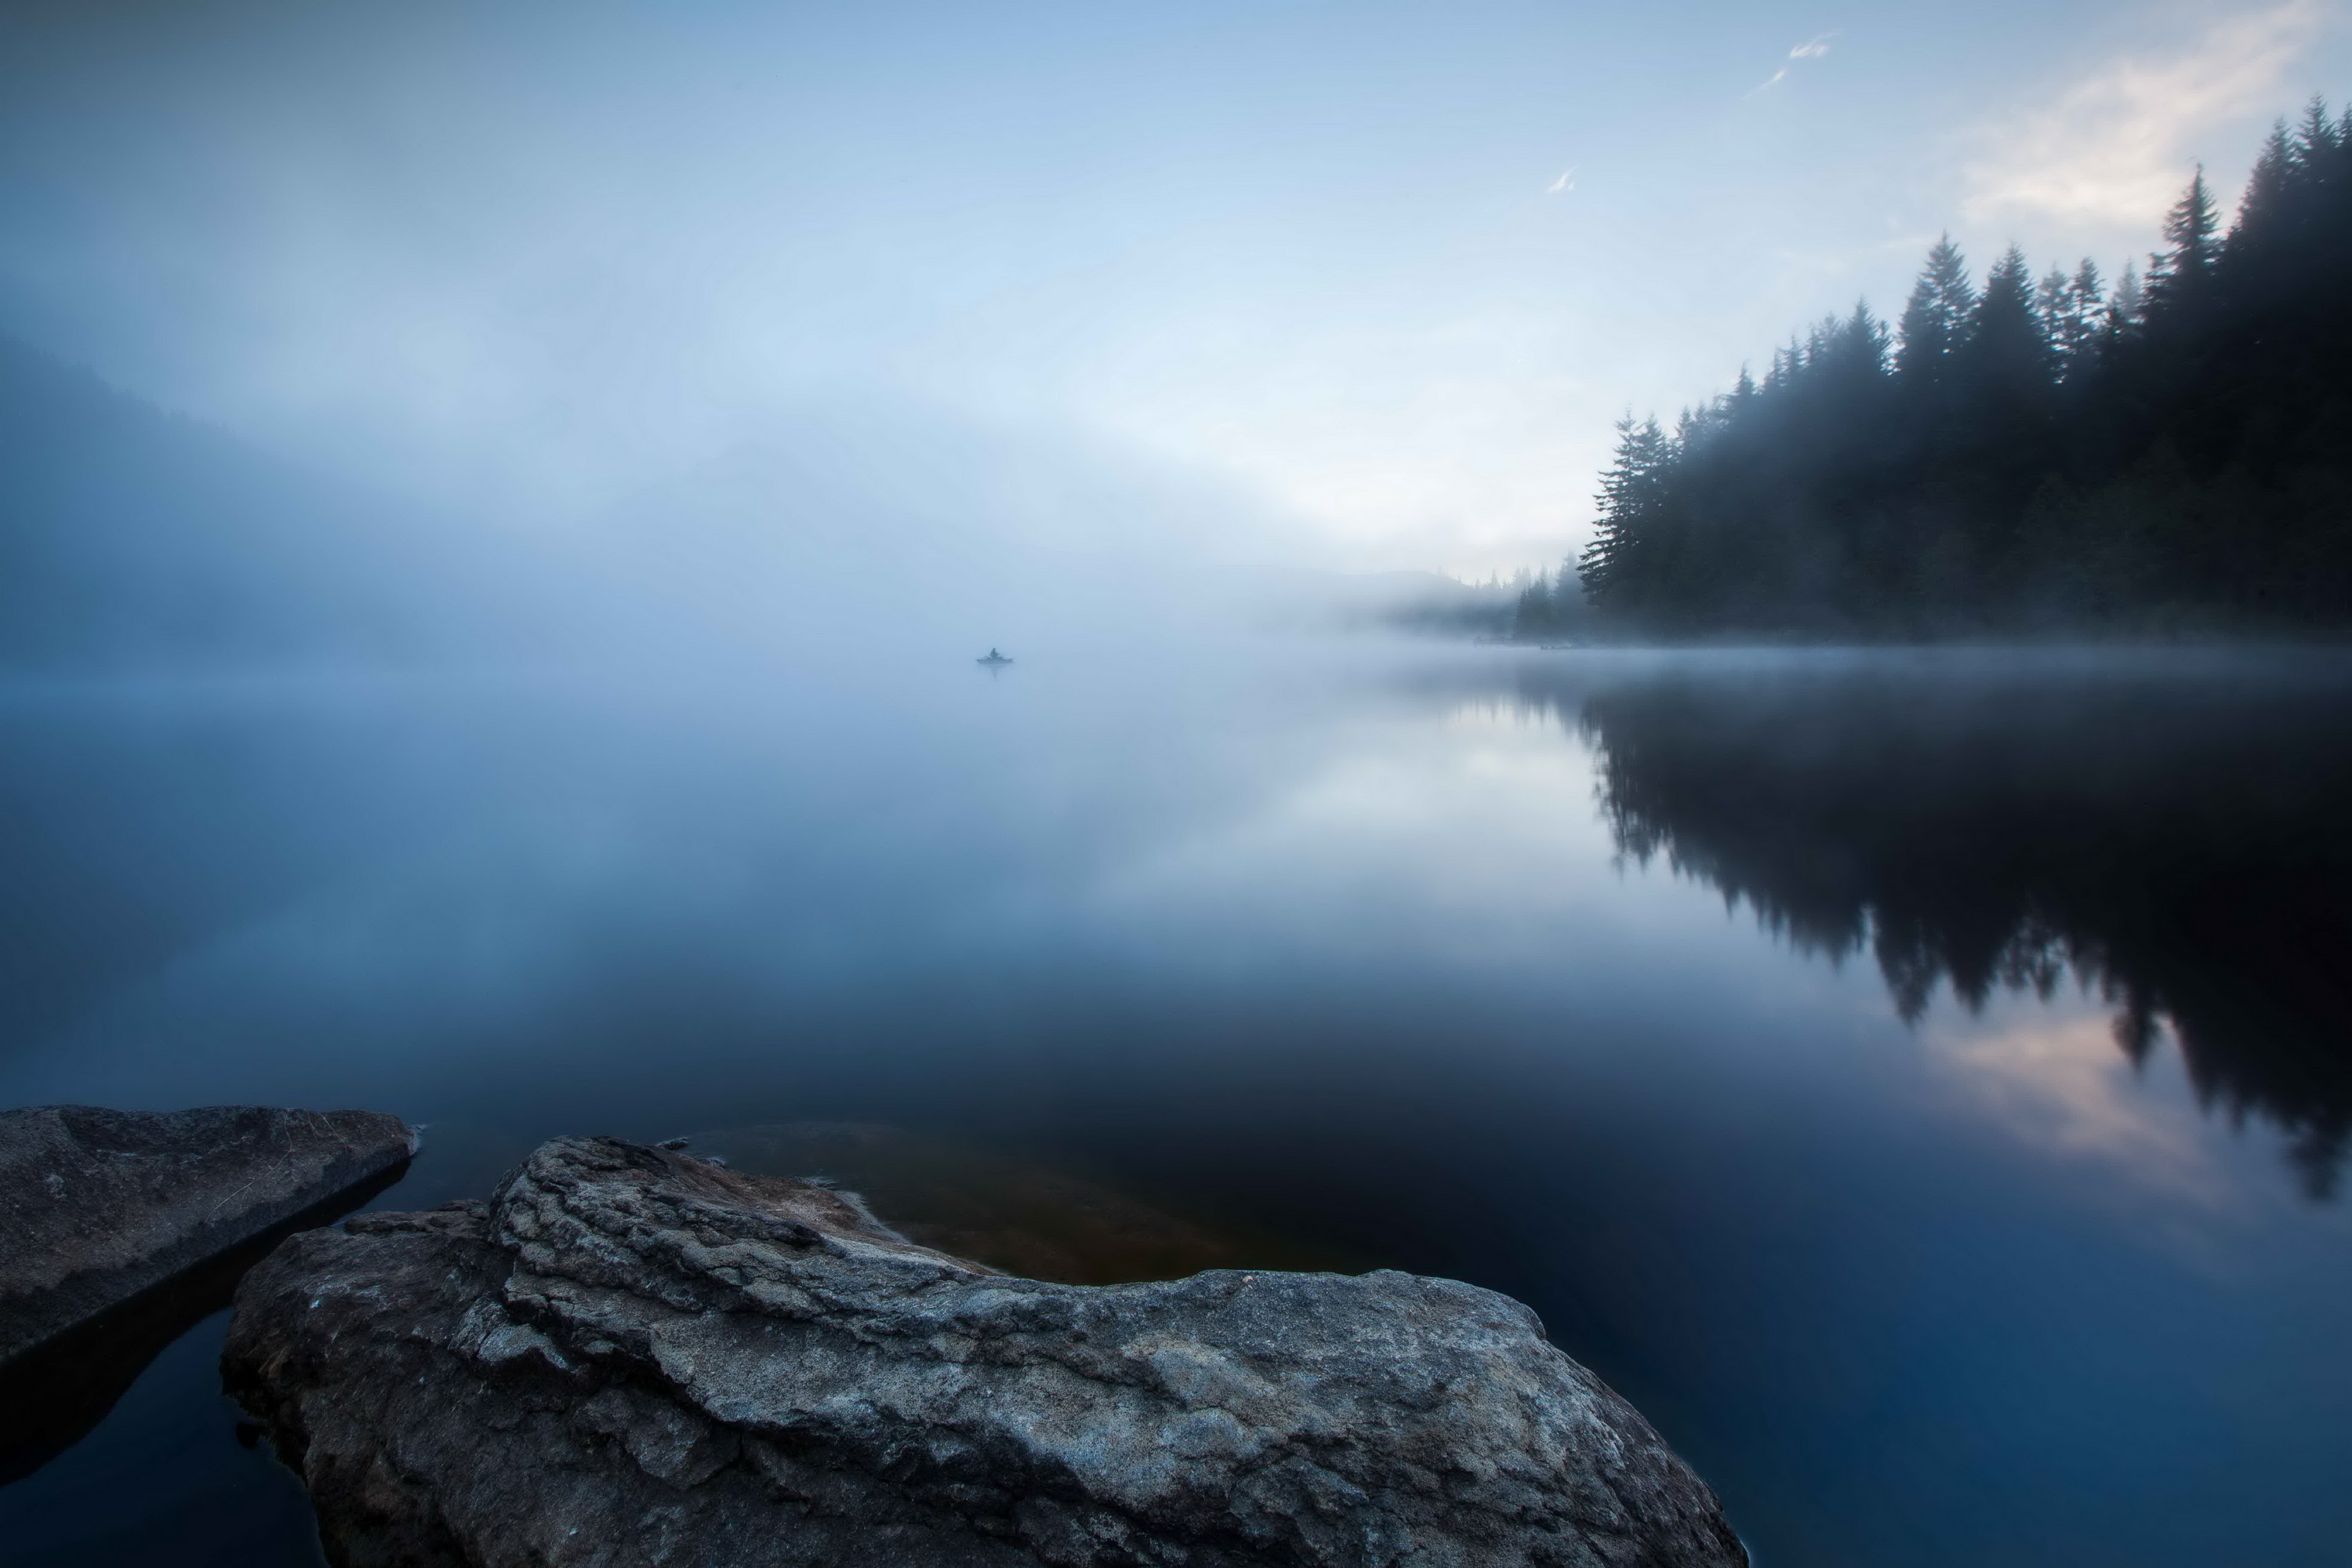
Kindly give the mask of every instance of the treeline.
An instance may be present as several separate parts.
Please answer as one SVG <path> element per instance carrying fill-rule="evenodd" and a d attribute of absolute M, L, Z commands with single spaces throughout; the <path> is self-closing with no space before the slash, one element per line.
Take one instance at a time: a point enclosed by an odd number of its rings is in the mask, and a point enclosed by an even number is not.
<path fill-rule="evenodd" d="M 1768 373 L 1664 427 L 1627 419 L 1600 494 L 1597 536 L 1580 559 L 1523 597 L 1520 636 L 1541 638 L 1585 610 L 1631 631 L 1942 636 L 2088 627 L 2126 631 L 2338 628 L 2352 623 L 2352 110 L 2336 119 L 2315 100 L 2296 129 L 2281 122 L 2266 144 L 2226 234 L 2201 169 L 2164 224 L 2165 248 L 2108 287 L 2092 261 L 2037 278 L 2014 247 L 1977 284 L 1949 237 L 1937 243 L 1900 319 L 1890 327 L 1862 305 L 1776 353 Z"/>

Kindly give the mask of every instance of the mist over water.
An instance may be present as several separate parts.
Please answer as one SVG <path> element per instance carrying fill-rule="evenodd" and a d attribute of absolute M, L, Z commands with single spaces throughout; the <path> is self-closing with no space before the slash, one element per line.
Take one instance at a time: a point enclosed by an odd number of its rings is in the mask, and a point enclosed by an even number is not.
<path fill-rule="evenodd" d="M 427 1125 L 427 1155 L 383 1205 L 477 1192 L 542 1135 L 850 1123 L 1088 1184 L 1202 1234 L 1464 1278 L 1528 1299 L 1559 1342 L 1642 1405 L 1720 1491 L 1759 1555 L 1820 1563 L 2205 1562 L 2257 1540 L 2262 1562 L 2323 1563 L 2347 1525 L 2328 1437 L 2349 1388 L 2336 1310 L 2345 1286 L 2343 990 L 2333 960 L 2352 667 L 2254 654 L 1516 654 L 1385 640 L 1229 635 L 1018 655 L 1007 670 L 869 646 L 815 674 L 779 659 L 471 674 L 16 681 L 0 715 L 15 854 L 1 1096 L 11 1101 L 366 1103 Z M 125 1560 L 184 1530 L 253 1561 L 305 1559 L 299 1530 L 267 1550 L 163 1495 L 135 1526 L 86 1503 L 177 1414 L 211 1487 L 278 1485 L 242 1462 L 201 1357 L 178 1356 L 82 1447 L 0 1497 L 25 1562 Z"/>
<path fill-rule="evenodd" d="M 25 4 L 0 16 L 0 1104 L 369 1106 L 425 1127 L 425 1153 L 377 1207 L 477 1196 L 544 1137 L 611 1132 L 842 1179 L 916 1235 L 1008 1268 L 1088 1282 L 1223 1267 L 1416 1269 L 1509 1291 L 1692 1461 L 1765 1568 L 2340 1563 L 2352 1151 L 2352 660 L 2338 647 L 1552 647 L 1642 628 L 1577 585 L 1613 418 L 1743 387 L 1705 418 L 1745 434 L 1674 510 L 1636 486 L 1700 449 L 1631 424 L 1602 521 L 1741 615 L 1651 621 L 1702 636 L 2078 626 L 2065 616 L 1744 616 L 1759 584 L 1814 603 L 1821 517 L 1850 522 L 1870 570 L 1926 603 L 1967 574 L 1919 540 L 1973 468 L 1872 467 L 1927 426 L 1874 318 L 1948 222 L 1974 255 L 2147 256 L 2161 199 L 2200 158 L 2342 203 L 2352 116 L 2262 153 L 2262 124 L 2351 56 L 2321 6 L 1895 10 L 1835 29 L 1768 7 L 1088 6 L 312 6 Z M 227 1272 L 161 1302 L 99 1393 L 0 1426 L 0 1566 L 320 1562 L 308 1500 L 217 1391 Z M 2212 544 L 2181 569 L 2200 594 L 2249 537 L 2236 469 L 2193 496 L 2162 463 L 2067 511 L 2010 463 L 2032 514 L 1979 508 L 2008 543 Z M 2315 595 L 2339 547 L 2342 402 L 2300 402 L 2291 548 L 2266 559 Z M 1877 492 L 1755 484 L 1805 452 L 1790 429 L 1885 481 Z M 2326 340 L 2264 317 L 2248 340 L 2329 387 Z M 2147 394 L 2118 307 L 2097 384 Z M 1985 313 L 1956 271 L 1940 331 L 1958 345 Z M 2100 623 L 2145 630 L 2321 623 L 2152 616 Z M 2294 271 L 2345 326 L 2324 246 Z M 2100 291 L 2067 298 L 2084 382 Z M 1840 318 L 1775 357 L 1788 322 Z"/>

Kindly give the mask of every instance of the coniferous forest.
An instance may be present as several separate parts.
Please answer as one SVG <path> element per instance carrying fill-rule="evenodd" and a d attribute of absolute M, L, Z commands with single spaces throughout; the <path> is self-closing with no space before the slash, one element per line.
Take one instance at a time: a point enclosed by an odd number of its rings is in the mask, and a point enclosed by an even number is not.
<path fill-rule="evenodd" d="M 2165 247 L 2108 285 L 2090 260 L 2039 277 L 2013 247 L 1976 280 L 1948 237 L 1936 245 L 1901 315 L 1890 326 L 1862 304 L 1775 353 L 1769 370 L 1664 428 L 1655 420 L 1623 420 L 1590 548 L 1523 600 L 1520 636 L 1544 637 L 1586 608 L 1604 624 L 1660 636 L 1738 632 L 1905 637 L 2044 633 L 2077 628 L 2127 634 L 2340 629 L 2352 623 L 2352 109 L 2337 119 L 2315 100 L 2297 126 L 2275 128 L 2226 230 L 2201 168 L 2163 225 Z"/>

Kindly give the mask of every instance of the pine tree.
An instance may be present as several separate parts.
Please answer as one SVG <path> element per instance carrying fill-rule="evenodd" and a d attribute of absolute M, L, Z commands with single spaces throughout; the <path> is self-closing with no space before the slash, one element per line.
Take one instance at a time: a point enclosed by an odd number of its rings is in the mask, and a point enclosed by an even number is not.
<path fill-rule="evenodd" d="M 1858 300 L 1853 312 L 1836 328 L 1832 339 L 1832 353 L 1836 369 L 1847 377 L 1874 378 L 1885 374 L 1890 343 L 1890 330 L 1874 316 L 1864 300 Z"/>
<path fill-rule="evenodd" d="M 1523 583 L 1517 599 L 1512 634 L 1517 640 L 1538 640 L 1553 632 L 1557 617 L 1551 585 L 1544 575 L 1539 573 L 1534 574 L 1531 582 Z"/>
<path fill-rule="evenodd" d="M 2071 278 L 2060 268 L 2053 267 L 2036 288 L 2035 312 L 2049 343 L 2054 370 L 2061 381 L 2073 381 L 2085 373 L 2094 360 L 2105 315 L 2103 286 L 2095 263 L 2086 257 Z"/>
<path fill-rule="evenodd" d="M 2295 156 L 2283 119 L 2275 123 L 2250 175 L 2230 240 L 2233 245 L 2267 237 L 2284 221 L 2290 184 L 2294 179 Z"/>
<path fill-rule="evenodd" d="M 2211 277 L 2220 252 L 2217 214 L 2200 163 L 2188 189 L 2165 220 L 2163 232 L 2170 248 L 2152 255 L 2148 284 L 2148 310 L 2151 316 L 2187 318 L 2200 312 L 2210 301 Z"/>
<path fill-rule="evenodd" d="M 2096 263 L 2087 256 L 2081 262 L 2070 286 L 2070 306 L 2074 348 L 2086 348 L 2095 336 L 2097 324 L 2103 320 L 2105 308 L 2104 286 Z"/>
<path fill-rule="evenodd" d="M 2146 294 L 2136 265 L 2127 262 L 2109 302 L 2107 324 L 2110 336 L 2120 337 L 2135 333 L 2145 325 L 2147 306 Z"/>
<path fill-rule="evenodd" d="M 1946 233 L 1929 251 L 1925 267 L 1897 326 L 1896 374 L 1914 384 L 1934 384 L 1943 378 L 1946 361 L 1963 338 L 1976 301 L 1962 253 Z"/>
<path fill-rule="evenodd" d="M 2069 278 L 2062 267 L 2054 266 L 2036 285 L 2033 299 L 2033 310 L 2045 333 L 2055 345 L 2063 339 L 2071 305 L 2071 289 Z"/>
<path fill-rule="evenodd" d="M 1654 418 L 1636 423 L 1629 415 L 1617 424 L 1618 444 L 1613 464 L 1602 479 L 1595 535 L 1576 564 L 1586 596 L 1596 605 L 1612 609 L 1637 598 L 1643 588 L 1641 556 L 1658 542 L 1654 532 L 1660 521 L 1663 480 L 1673 455 L 1670 443 Z"/>
<path fill-rule="evenodd" d="M 2315 94 L 2307 103 L 2305 118 L 2294 140 L 2293 151 L 2296 162 L 2308 171 L 2327 168 L 2347 140 L 2344 131 L 2329 119 L 2324 99 Z M 2352 115 L 2352 106 L 2347 106 L 2347 115 Z"/>
<path fill-rule="evenodd" d="M 2011 392 L 2046 384 L 2051 370 L 2049 340 L 2034 310 L 2029 267 L 2021 250 L 2012 245 L 1987 274 L 1985 289 L 1971 318 L 1963 354 L 1979 376 Z"/>

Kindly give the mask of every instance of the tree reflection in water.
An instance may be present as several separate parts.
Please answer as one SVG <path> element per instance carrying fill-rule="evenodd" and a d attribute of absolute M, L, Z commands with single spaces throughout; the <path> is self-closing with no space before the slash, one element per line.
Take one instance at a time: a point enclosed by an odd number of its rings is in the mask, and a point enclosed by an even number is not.
<path fill-rule="evenodd" d="M 1672 660 L 1619 679 L 1578 678 L 1570 667 L 1526 667 L 1519 695 L 1576 724 L 1595 750 L 1601 805 L 1623 855 L 1709 881 L 1799 948 L 1833 957 L 1871 951 L 1905 1019 L 1920 1018 L 1941 981 L 1973 1010 L 2004 987 L 2048 995 L 2069 976 L 2114 1002 L 2118 1046 L 2143 1061 L 2168 1023 L 2204 1104 L 2279 1124 L 2309 1194 L 2333 1195 L 2352 1130 L 2352 672 L 2331 656 L 2301 660 L 1991 657 L 1810 658 Z"/>

